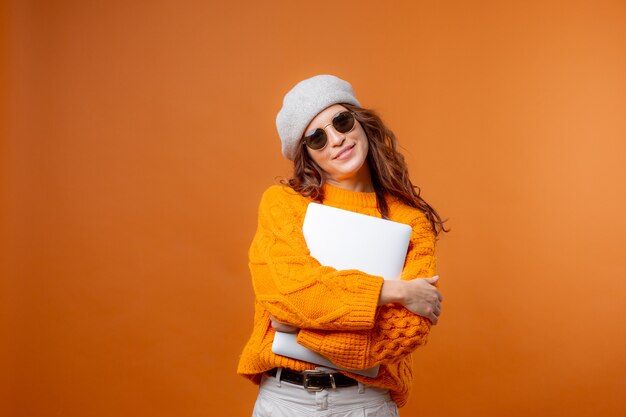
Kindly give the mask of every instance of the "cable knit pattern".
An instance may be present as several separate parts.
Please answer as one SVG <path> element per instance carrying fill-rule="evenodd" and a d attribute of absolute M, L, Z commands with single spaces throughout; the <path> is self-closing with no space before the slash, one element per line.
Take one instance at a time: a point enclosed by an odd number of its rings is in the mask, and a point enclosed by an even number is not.
<path fill-rule="evenodd" d="M 392 397 L 400 407 L 405 405 L 412 381 L 411 352 L 426 343 L 431 324 L 428 320 L 412 313 L 400 305 L 392 304 L 376 307 L 384 279 L 355 270 L 340 271 L 322 265 L 310 255 L 302 234 L 302 225 L 309 200 L 287 187 L 275 185 L 266 190 L 260 202 L 258 227 L 249 251 L 249 262 L 256 298 L 253 332 L 240 358 L 238 372 L 258 384 L 262 372 L 277 367 L 287 367 L 295 370 L 314 369 L 316 365 L 272 354 L 271 346 L 275 332 L 270 324 L 270 315 L 282 322 L 299 327 L 298 343 L 320 353 L 342 367 L 360 369 L 381 365 L 378 377 L 371 378 L 343 372 L 365 383 L 390 389 Z M 431 226 L 422 212 L 389 198 L 390 220 L 412 225 L 413 231 L 401 279 L 435 276 L 435 241 Z M 352 192 L 325 184 L 325 197 L 324 204 L 373 216 L 380 217 L 374 193 Z"/>

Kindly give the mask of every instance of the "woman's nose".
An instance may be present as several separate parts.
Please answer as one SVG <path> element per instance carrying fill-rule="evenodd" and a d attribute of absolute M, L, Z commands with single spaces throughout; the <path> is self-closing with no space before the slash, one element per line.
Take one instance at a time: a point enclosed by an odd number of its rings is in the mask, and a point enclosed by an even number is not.
<path fill-rule="evenodd" d="M 345 139 L 345 134 L 341 133 L 337 131 L 331 126 L 329 126 L 329 128 L 325 130 L 328 136 L 328 140 L 332 147 L 333 146 L 337 146 L 342 145 Z"/>

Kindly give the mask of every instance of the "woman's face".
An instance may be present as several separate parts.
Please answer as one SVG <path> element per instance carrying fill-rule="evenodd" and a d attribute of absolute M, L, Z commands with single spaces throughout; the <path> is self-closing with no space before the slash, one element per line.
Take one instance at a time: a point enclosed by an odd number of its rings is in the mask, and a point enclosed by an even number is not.
<path fill-rule="evenodd" d="M 333 118 L 339 113 L 347 110 L 343 105 L 335 104 L 320 112 L 309 124 L 305 130 L 305 136 L 310 135 L 316 128 L 324 129 L 326 133 L 328 142 L 322 150 L 314 150 L 304 146 L 309 155 L 327 174 L 329 183 L 336 185 L 342 182 L 362 181 L 371 184 L 369 169 L 366 160 L 369 148 L 367 137 L 360 123 L 356 121 L 353 129 L 346 133 L 339 133 L 332 124 Z"/>

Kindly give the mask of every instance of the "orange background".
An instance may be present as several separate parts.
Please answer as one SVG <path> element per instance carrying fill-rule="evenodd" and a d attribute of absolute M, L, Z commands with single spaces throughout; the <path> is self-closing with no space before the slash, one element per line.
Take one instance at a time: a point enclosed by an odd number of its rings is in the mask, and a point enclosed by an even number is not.
<path fill-rule="evenodd" d="M 290 175 L 290 164 L 282 158 L 274 121 L 284 93 L 299 80 L 320 73 L 331 73 L 351 81 L 363 105 L 377 109 L 400 138 L 415 183 L 422 187 L 423 196 L 449 220 L 452 232 L 439 241 L 439 260 L 444 306 L 440 324 L 432 329 L 429 344 L 415 354 L 415 389 L 403 416 L 622 416 L 626 414 L 625 312 L 626 278 L 626 196 L 626 3 L 622 1 L 293 2 L 121 1 L 12 1 L 1 8 L 2 94 L 2 278 L 0 292 L 1 416 L 248 416 L 252 409 L 257 387 L 235 374 L 239 353 L 251 331 L 253 295 L 247 268 L 247 250 L 255 229 L 257 205 L 262 191 L 280 176 Z"/>

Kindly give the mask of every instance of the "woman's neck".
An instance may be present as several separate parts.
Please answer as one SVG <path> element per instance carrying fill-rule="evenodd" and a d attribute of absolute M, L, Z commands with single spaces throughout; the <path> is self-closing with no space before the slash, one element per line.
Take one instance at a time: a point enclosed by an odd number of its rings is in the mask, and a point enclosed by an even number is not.
<path fill-rule="evenodd" d="M 374 192 L 373 186 L 371 182 L 367 183 L 349 180 L 337 181 L 328 178 L 327 183 L 335 187 L 343 189 L 348 191 L 359 192 Z"/>
<path fill-rule="evenodd" d="M 335 187 L 354 192 L 374 192 L 374 189 L 368 165 L 366 164 L 353 176 L 339 179 L 333 178 L 327 178 L 325 182 Z"/>

